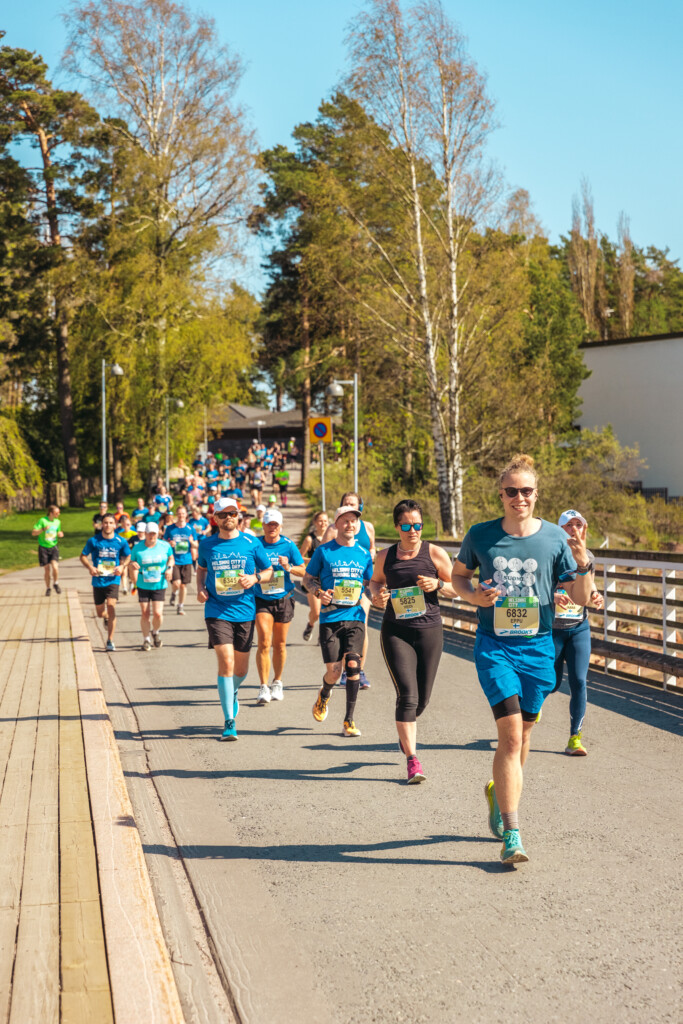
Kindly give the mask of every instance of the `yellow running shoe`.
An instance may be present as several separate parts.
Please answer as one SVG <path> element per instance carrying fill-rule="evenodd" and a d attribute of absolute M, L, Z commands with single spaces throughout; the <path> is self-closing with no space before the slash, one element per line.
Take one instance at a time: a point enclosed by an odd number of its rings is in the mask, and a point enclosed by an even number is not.
<path fill-rule="evenodd" d="M 354 721 L 345 720 L 343 724 L 343 735 L 347 737 L 361 737 L 361 732 L 356 726 Z"/>
<path fill-rule="evenodd" d="M 312 712 L 315 720 L 322 723 L 326 718 L 328 713 L 328 707 L 329 697 L 325 698 L 322 696 L 322 688 L 318 694 L 316 701 L 313 706 Z"/>
<path fill-rule="evenodd" d="M 567 747 L 565 749 L 565 754 L 572 756 L 587 756 L 587 751 L 581 741 L 581 730 L 577 733 L 570 736 Z"/>

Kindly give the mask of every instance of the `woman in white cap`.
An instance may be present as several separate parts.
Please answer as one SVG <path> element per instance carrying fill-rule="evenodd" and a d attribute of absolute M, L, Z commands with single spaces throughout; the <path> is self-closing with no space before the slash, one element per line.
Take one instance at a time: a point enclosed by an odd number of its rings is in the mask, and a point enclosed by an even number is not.
<path fill-rule="evenodd" d="M 263 537 L 257 538 L 256 544 L 262 546 L 273 568 L 273 576 L 268 582 L 263 581 L 254 588 L 256 607 L 256 628 L 258 639 L 256 661 L 261 684 L 257 701 L 258 705 L 265 705 L 272 700 L 281 701 L 284 695 L 282 677 L 286 659 L 286 646 L 287 636 L 295 610 L 292 575 L 302 578 L 305 570 L 303 560 L 294 542 L 281 534 L 282 515 L 278 509 L 268 509 L 263 518 Z M 274 676 L 272 688 L 268 685 L 271 666 L 271 647 Z"/>
<path fill-rule="evenodd" d="M 585 756 L 587 751 L 582 742 L 582 731 L 587 702 L 587 675 L 590 665 L 591 637 L 587 608 L 573 602 L 560 582 L 555 591 L 555 616 L 553 624 L 553 637 L 555 652 L 556 685 L 553 692 L 559 691 L 562 681 L 565 662 L 567 667 L 570 691 L 570 738 L 564 751 L 571 756 Z M 585 518 L 573 508 L 562 513 L 557 524 L 571 537 L 573 529 L 588 526 Z M 604 606 L 603 598 L 595 588 L 594 567 L 594 556 L 587 550 L 592 587 L 590 598 L 594 607 L 600 611 Z"/>

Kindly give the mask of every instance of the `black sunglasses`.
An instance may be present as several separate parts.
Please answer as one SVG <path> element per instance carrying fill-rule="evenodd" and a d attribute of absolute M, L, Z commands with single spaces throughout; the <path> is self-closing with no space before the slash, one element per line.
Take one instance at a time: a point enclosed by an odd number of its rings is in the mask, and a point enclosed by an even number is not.
<path fill-rule="evenodd" d="M 239 515 L 239 512 L 236 510 L 228 510 L 214 513 L 214 518 L 234 517 Z"/>
<path fill-rule="evenodd" d="M 511 487 L 505 487 L 503 489 L 509 498 L 513 498 L 520 494 L 526 498 L 532 496 L 535 490 L 535 487 L 523 487 L 519 488 Z"/>
<path fill-rule="evenodd" d="M 407 533 L 412 529 L 413 529 L 417 532 L 421 531 L 423 527 L 423 523 L 404 523 L 399 525 L 402 532 Z"/>

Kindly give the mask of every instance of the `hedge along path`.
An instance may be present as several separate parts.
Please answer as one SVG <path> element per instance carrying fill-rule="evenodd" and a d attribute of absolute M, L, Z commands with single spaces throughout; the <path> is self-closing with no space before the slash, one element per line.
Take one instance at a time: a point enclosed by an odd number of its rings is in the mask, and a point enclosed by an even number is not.
<path fill-rule="evenodd" d="M 0 1023 L 23 1024 L 28 1021 L 55 1022 L 182 1022 L 182 1016 L 149 885 L 138 835 L 133 822 L 115 742 L 76 592 L 45 598 L 43 588 L 0 586 L 0 919 Z"/>

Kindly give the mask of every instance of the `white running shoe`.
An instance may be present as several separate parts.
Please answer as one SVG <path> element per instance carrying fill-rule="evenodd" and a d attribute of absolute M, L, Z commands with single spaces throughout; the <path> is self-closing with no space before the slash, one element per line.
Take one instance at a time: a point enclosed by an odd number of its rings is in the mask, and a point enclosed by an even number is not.
<path fill-rule="evenodd" d="M 257 702 L 258 705 L 263 705 L 269 703 L 271 700 L 271 692 L 270 687 L 266 685 L 261 685 L 259 692 Z"/>
<path fill-rule="evenodd" d="M 282 681 L 277 680 L 272 683 L 271 694 L 272 700 L 282 701 L 284 696 L 283 691 L 283 686 Z"/>

